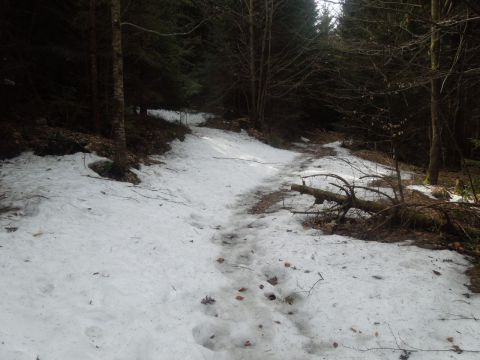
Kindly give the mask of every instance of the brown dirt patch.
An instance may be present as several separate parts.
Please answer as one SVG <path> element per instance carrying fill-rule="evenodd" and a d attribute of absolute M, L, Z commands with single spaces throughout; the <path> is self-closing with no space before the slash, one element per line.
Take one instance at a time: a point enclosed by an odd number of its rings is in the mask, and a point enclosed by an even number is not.
<path fill-rule="evenodd" d="M 472 292 L 476 293 L 480 293 L 480 263 L 478 263 L 475 265 L 470 269 L 466 271 L 466 275 L 470 277 L 470 283 L 469 288 Z"/>
<path fill-rule="evenodd" d="M 83 152 L 87 153 L 94 152 L 103 157 L 113 159 L 114 151 L 113 141 L 109 138 L 94 134 L 81 132 L 59 127 L 55 127 L 42 124 L 23 127 L 13 124 L 2 124 L 1 126 L 7 130 L 6 135 L 8 141 L 1 143 L 6 146 L 0 146 L 0 159 L 14 157 L 25 151 L 31 151 L 40 156 L 54 155 L 59 156 Z M 126 120 L 126 129 L 128 153 L 128 162 L 130 167 L 137 168 L 139 163 L 150 164 L 154 162 L 148 157 L 153 154 L 161 154 L 171 149 L 169 143 L 176 139 L 184 140 L 185 135 L 191 131 L 185 126 L 168 122 L 159 118 L 130 116 Z M 129 177 L 133 180 L 133 175 Z"/>
<path fill-rule="evenodd" d="M 308 138 L 312 143 L 317 144 L 323 145 L 338 141 L 342 141 L 345 139 L 345 135 L 341 133 L 332 131 L 328 131 L 320 129 L 316 129 L 307 132 L 304 134 L 306 138 Z"/>
<path fill-rule="evenodd" d="M 123 173 L 116 172 L 113 162 L 107 160 L 105 161 L 98 161 L 88 165 L 90 169 L 91 169 L 103 178 L 107 178 L 113 180 L 135 184 L 138 184 L 142 181 L 138 178 L 136 174 L 129 170 Z"/>
<path fill-rule="evenodd" d="M 6 213 L 17 210 L 19 209 L 12 207 L 8 205 L 3 204 L 6 198 L 6 194 L 4 193 L 0 193 L 0 214 Z"/>
<path fill-rule="evenodd" d="M 464 183 L 467 188 L 470 188 L 470 179 L 466 171 L 460 170 L 443 169 L 440 173 L 439 180 L 439 186 L 445 187 L 447 189 L 452 192 L 454 190 L 457 180 L 460 179 Z M 369 150 L 361 149 L 363 150 L 353 150 L 352 154 L 360 158 L 381 164 L 385 166 L 394 167 L 393 161 L 390 156 L 379 151 Z M 403 180 L 404 185 L 422 185 L 425 178 L 425 169 L 420 167 L 402 162 L 400 162 L 400 171 L 407 171 L 413 173 L 414 175 L 412 180 Z M 474 181 L 480 178 L 480 166 L 469 166 L 468 169 L 470 175 Z M 480 188 L 477 189 L 477 192 L 480 192 Z M 476 187 L 480 187 L 477 183 Z"/>
<path fill-rule="evenodd" d="M 295 148 L 296 151 L 312 155 L 313 157 L 318 158 L 333 156 L 336 156 L 337 154 L 336 150 L 332 148 L 314 144 L 305 148 Z"/>
<path fill-rule="evenodd" d="M 382 165 L 390 167 L 394 167 L 394 163 L 392 158 L 388 155 L 384 153 L 378 151 L 362 149 L 363 150 L 352 150 L 352 154 L 362 159 L 378 163 Z M 421 169 L 413 165 L 401 162 L 399 164 L 401 171 L 406 171 L 410 172 L 417 173 L 421 171 Z"/>
<path fill-rule="evenodd" d="M 457 179 L 462 180 L 466 187 L 470 188 L 470 179 L 467 173 L 460 170 L 458 171 L 446 170 L 440 172 L 439 180 L 439 184 L 443 185 L 449 189 L 454 189 L 456 184 Z M 480 193 L 480 189 L 479 186 L 478 179 L 480 179 L 480 168 L 474 167 L 469 167 L 469 171 L 473 181 L 478 183 L 476 185 L 475 183 L 477 193 Z"/>
<path fill-rule="evenodd" d="M 267 213 L 270 208 L 277 203 L 283 199 L 285 195 L 285 191 L 275 191 L 277 192 L 265 193 L 261 192 L 257 192 L 258 201 L 256 203 L 249 211 L 250 214 L 262 214 Z"/>
<path fill-rule="evenodd" d="M 217 129 L 235 132 L 239 132 L 243 129 L 247 129 L 251 127 L 249 122 L 247 118 L 244 118 L 232 120 L 226 120 L 220 117 L 214 117 L 208 119 L 202 126 Z"/>

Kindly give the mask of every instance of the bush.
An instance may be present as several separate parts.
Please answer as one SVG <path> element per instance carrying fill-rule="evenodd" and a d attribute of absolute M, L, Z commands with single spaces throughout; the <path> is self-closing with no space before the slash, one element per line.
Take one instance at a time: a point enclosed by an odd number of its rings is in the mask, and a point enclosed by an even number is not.
<path fill-rule="evenodd" d="M 22 139 L 21 134 L 15 131 L 14 127 L 8 124 L 0 124 L 0 134 L 4 135 L 0 141 L 0 160 L 4 160 L 18 156 L 24 150 L 22 144 Z"/>

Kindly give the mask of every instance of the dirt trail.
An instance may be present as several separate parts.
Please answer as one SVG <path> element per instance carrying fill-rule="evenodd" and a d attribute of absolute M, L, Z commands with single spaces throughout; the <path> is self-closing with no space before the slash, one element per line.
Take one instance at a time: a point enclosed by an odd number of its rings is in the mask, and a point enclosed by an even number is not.
<path fill-rule="evenodd" d="M 226 354 L 228 359 L 284 359 L 282 348 L 291 353 L 293 346 L 297 346 L 298 359 L 310 359 L 309 348 L 304 345 L 310 343 L 307 319 L 295 316 L 295 289 L 282 288 L 282 282 L 286 279 L 285 264 L 273 265 L 262 263 L 263 257 L 269 249 L 259 244 L 260 229 L 275 231 L 268 218 L 283 210 L 288 199 L 297 195 L 289 192 L 290 184 L 298 177 L 297 173 L 308 166 L 313 159 L 311 152 L 304 151 L 290 165 L 286 167 L 276 176 L 267 180 L 261 185 L 240 197 L 233 215 L 228 224 L 217 233 L 212 241 L 221 247 L 217 267 L 229 280 L 230 286 L 215 292 L 215 304 L 205 305 L 205 313 L 211 317 L 210 322 L 196 326 L 193 330 L 194 337 L 198 343 L 215 352 Z M 296 338 L 292 338 L 292 332 L 297 334 Z M 252 209 L 262 209 L 256 213 Z M 324 155 L 334 155 L 330 153 Z"/>
<path fill-rule="evenodd" d="M 476 354 L 475 331 L 467 321 L 455 323 L 454 329 L 443 322 L 451 319 L 451 313 L 475 314 L 479 309 L 477 300 L 464 301 L 463 272 L 468 265 L 460 256 L 446 252 L 434 252 L 416 248 L 408 243 L 386 244 L 356 240 L 303 228 L 302 223 L 303 217 L 293 215 L 290 210 L 305 210 L 314 203 L 311 197 L 288 192 L 291 183 L 298 182 L 299 174 L 308 171 L 317 172 L 343 162 L 329 146 L 308 145 L 296 159 L 276 176 L 266 181 L 260 186 L 240 197 L 230 221 L 212 239 L 220 248 L 217 267 L 228 280 L 229 285 L 211 292 L 216 303 L 203 306 L 208 320 L 193 327 L 193 335 L 197 343 L 212 351 L 210 359 L 261 360 L 306 359 L 397 359 L 406 354 L 405 349 L 415 354 L 415 359 L 433 359 L 452 350 L 452 334 L 461 334 L 460 347 L 473 349 L 472 353 L 464 352 L 463 358 L 474 359 Z M 383 171 L 374 164 L 368 164 L 369 171 Z M 461 358 L 455 352 L 449 358 Z M 415 298 L 415 307 L 408 305 Z M 339 156 L 347 155 L 339 149 Z M 415 286 L 406 288 L 406 283 Z M 430 350 L 417 350 L 423 347 Z"/>

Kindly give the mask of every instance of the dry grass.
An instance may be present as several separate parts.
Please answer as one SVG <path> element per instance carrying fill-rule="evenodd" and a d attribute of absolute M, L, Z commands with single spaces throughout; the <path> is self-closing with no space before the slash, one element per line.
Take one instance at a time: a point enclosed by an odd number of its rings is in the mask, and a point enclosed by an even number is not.
<path fill-rule="evenodd" d="M 112 139 L 94 134 L 72 130 L 61 127 L 43 125 L 20 128 L 12 126 L 10 133 L 15 135 L 15 149 L 2 149 L 6 158 L 18 155 L 21 151 L 32 151 L 38 156 L 53 155 L 65 155 L 80 152 L 95 152 L 101 156 L 112 159 L 114 152 L 114 145 Z M 141 119 L 135 116 L 129 116 L 126 120 L 126 128 L 129 164 L 134 167 L 140 163 L 150 164 L 149 156 L 153 154 L 162 154 L 170 149 L 169 142 L 175 139 L 183 140 L 189 129 L 183 125 L 170 123 L 161 119 L 148 117 Z"/>
<path fill-rule="evenodd" d="M 385 166 L 394 167 L 394 162 L 392 158 L 388 155 L 382 152 L 377 151 L 373 150 L 367 150 L 364 149 L 360 150 L 356 150 L 352 151 L 352 154 L 360 158 L 374 162 L 378 163 Z M 401 162 L 399 164 L 401 171 L 404 171 L 417 173 L 421 171 L 421 169 L 413 165 Z"/>
<path fill-rule="evenodd" d="M 476 293 L 480 293 L 480 263 L 478 263 L 466 272 L 466 275 L 469 276 L 470 280 L 470 284 L 469 288 L 472 292 Z"/>
<path fill-rule="evenodd" d="M 470 183 L 469 177 L 467 171 L 457 170 L 445 169 L 440 172 L 439 181 L 439 186 L 452 190 L 455 186 L 458 179 L 462 180 L 466 185 L 468 187 Z M 393 167 L 394 166 L 392 158 L 384 153 L 378 151 L 362 149 L 364 150 L 358 150 L 352 151 L 352 154 L 360 158 L 381 164 L 385 166 Z M 408 163 L 400 162 L 400 170 L 406 172 L 410 172 L 414 174 L 412 181 L 403 181 L 404 185 L 422 185 L 425 178 L 425 170 L 417 166 Z M 470 165 L 468 169 L 473 180 L 480 179 L 480 166 L 476 166 Z"/>
<path fill-rule="evenodd" d="M 323 145 L 331 143 L 338 141 L 342 141 L 345 139 L 345 135 L 341 133 L 337 132 L 321 130 L 322 129 L 317 129 L 315 130 L 309 131 L 305 133 L 305 137 L 309 139 L 312 143 L 316 144 Z"/>

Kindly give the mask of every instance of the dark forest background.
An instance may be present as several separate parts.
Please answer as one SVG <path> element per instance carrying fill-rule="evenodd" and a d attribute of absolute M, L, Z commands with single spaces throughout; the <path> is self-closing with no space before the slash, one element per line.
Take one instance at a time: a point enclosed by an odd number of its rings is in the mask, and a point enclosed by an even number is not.
<path fill-rule="evenodd" d="M 16 155 L 38 141 L 51 141 L 36 132 L 39 127 L 60 128 L 82 134 L 90 134 L 116 142 L 112 152 L 122 152 L 122 141 L 130 151 L 149 128 L 147 109 L 193 109 L 210 112 L 225 120 L 247 119 L 243 122 L 273 144 L 278 139 L 293 140 L 309 129 L 337 130 L 348 134 L 364 147 L 383 151 L 399 159 L 425 167 L 427 183 L 437 183 L 440 168 L 462 169 L 480 159 L 480 4 L 472 0 L 346 0 L 341 2 L 342 11 L 334 17 L 327 8 L 319 8 L 314 0 L 75 0 L 0 0 L 0 157 L 7 158 Z M 121 9 L 119 20 L 113 15 L 115 8 Z M 122 164 L 122 156 L 112 157 Z"/>

